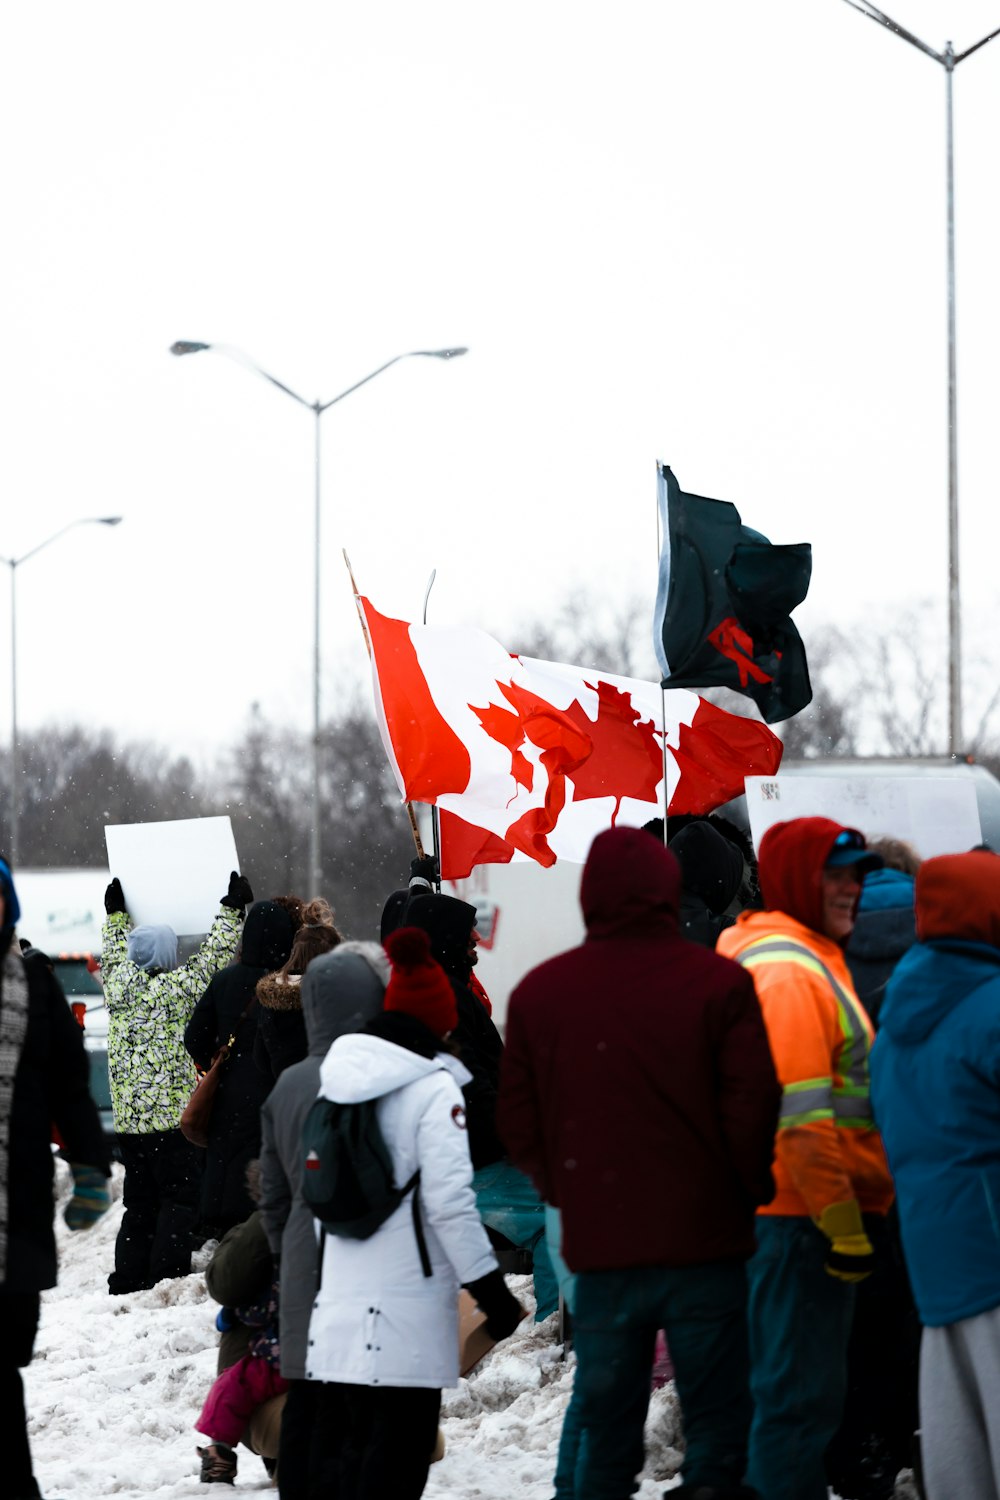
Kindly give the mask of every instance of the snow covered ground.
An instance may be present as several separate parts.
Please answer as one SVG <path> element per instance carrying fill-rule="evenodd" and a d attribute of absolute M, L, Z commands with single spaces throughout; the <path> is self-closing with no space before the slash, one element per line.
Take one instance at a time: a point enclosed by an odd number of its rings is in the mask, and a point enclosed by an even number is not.
<path fill-rule="evenodd" d="M 209 1491 L 199 1483 L 194 1423 L 216 1370 L 215 1310 L 200 1273 L 129 1296 L 110 1298 L 106 1282 L 121 1214 L 122 1168 L 115 1167 L 113 1210 L 90 1232 L 69 1235 L 59 1214 L 60 1285 L 43 1298 L 43 1314 L 33 1365 L 24 1373 L 35 1471 L 45 1497 L 204 1497 Z M 431 1469 L 426 1497 L 459 1496 L 466 1500 L 550 1500 L 561 1419 L 571 1390 L 572 1362 L 561 1359 L 554 1317 L 536 1326 L 528 1320 L 453 1391 L 444 1392 L 445 1459 Z M 680 1466 L 678 1415 L 671 1385 L 652 1396 L 647 1432 L 648 1460 L 639 1494 L 642 1500 L 657 1500 Z M 237 1489 L 272 1492 L 260 1459 L 241 1448 Z M 510 1284 L 522 1301 L 531 1301 L 531 1280 L 514 1278 Z M 59 1163 L 60 1207 L 69 1195 L 69 1169 Z"/>
<path fill-rule="evenodd" d="M 215 1304 L 207 1294 L 201 1272 L 129 1296 L 110 1298 L 106 1281 L 121 1216 L 122 1167 L 115 1166 L 113 1208 L 92 1231 L 71 1235 L 57 1215 L 61 1283 L 43 1297 L 43 1314 L 33 1364 L 24 1374 L 35 1472 L 47 1500 L 115 1496 L 127 1500 L 214 1495 L 199 1483 L 194 1423 L 216 1370 Z M 475 1500 L 550 1500 L 561 1421 L 571 1391 L 573 1360 L 562 1360 L 554 1316 L 537 1326 L 529 1320 L 452 1391 L 445 1391 L 442 1423 L 448 1447 L 443 1461 L 432 1467 L 425 1495 L 431 1500 L 446 1496 Z M 647 1459 L 638 1500 L 656 1500 L 677 1482 L 681 1462 L 679 1414 L 672 1384 L 652 1394 L 646 1431 Z M 241 1447 L 237 1488 L 274 1494 L 260 1460 Z M 525 1304 L 532 1304 L 531 1278 L 512 1278 L 511 1287 Z M 69 1168 L 58 1162 L 60 1211 L 70 1192 Z M 901 1479 L 896 1500 L 914 1500 L 911 1484 Z"/>

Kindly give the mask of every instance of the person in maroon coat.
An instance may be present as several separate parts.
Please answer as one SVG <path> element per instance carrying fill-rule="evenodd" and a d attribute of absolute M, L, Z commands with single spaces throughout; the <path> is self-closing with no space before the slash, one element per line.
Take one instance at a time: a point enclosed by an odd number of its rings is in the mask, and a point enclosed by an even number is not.
<path fill-rule="evenodd" d="M 675 857 L 641 829 L 618 828 L 596 837 L 584 870 L 580 896 L 588 934 L 582 945 L 531 970 L 510 997 L 497 1117 L 499 1131 L 513 1161 L 531 1176 L 542 1197 L 561 1211 L 564 1258 L 577 1277 L 574 1328 L 578 1360 L 575 1405 L 585 1434 L 572 1482 L 577 1500 L 619 1500 L 631 1493 L 644 1460 L 643 1437 L 656 1332 L 664 1327 L 674 1364 L 686 1433 L 685 1486 L 674 1495 L 750 1496 L 742 1486 L 751 1413 L 748 1372 L 745 1261 L 754 1252 L 754 1210 L 773 1196 L 771 1168 L 780 1092 L 752 980 L 745 970 L 677 934 L 680 871 Z"/>

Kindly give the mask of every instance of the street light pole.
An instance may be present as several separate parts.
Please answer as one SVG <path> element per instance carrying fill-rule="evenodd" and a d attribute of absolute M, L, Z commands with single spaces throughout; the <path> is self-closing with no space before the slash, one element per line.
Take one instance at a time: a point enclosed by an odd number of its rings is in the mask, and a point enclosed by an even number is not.
<path fill-rule="evenodd" d="M 11 673 L 11 753 L 9 854 L 11 863 L 16 869 L 19 852 L 20 798 L 19 793 L 19 746 L 17 712 L 17 652 L 16 629 L 16 571 L 18 567 L 70 530 L 83 525 L 97 524 L 111 526 L 119 525 L 122 516 L 81 518 L 69 523 L 27 552 L 16 558 L 0 556 L 0 561 L 10 569 Z"/>
<path fill-rule="evenodd" d="M 321 640 L 320 636 L 321 516 L 321 439 L 320 420 L 325 412 L 398 362 L 408 358 L 427 357 L 448 361 L 468 353 L 466 347 L 451 347 L 435 350 L 415 350 L 395 356 L 326 402 L 309 401 L 253 361 L 241 351 L 226 345 L 184 340 L 178 340 L 169 350 L 176 357 L 210 350 L 224 354 L 263 378 L 314 414 L 314 577 L 313 702 L 311 824 L 309 862 L 312 894 L 319 895 L 322 882 L 320 814 L 321 749 Z"/>
<path fill-rule="evenodd" d="M 852 7 L 908 42 L 944 68 L 946 81 L 946 225 L 947 247 L 948 379 L 948 498 L 949 753 L 954 757 L 964 754 L 962 717 L 961 619 L 959 569 L 957 418 L 956 308 L 953 109 L 953 73 L 957 65 L 1000 34 L 999 27 L 957 55 L 950 40 L 942 53 L 937 51 L 891 18 L 868 0 L 845 0 Z"/>

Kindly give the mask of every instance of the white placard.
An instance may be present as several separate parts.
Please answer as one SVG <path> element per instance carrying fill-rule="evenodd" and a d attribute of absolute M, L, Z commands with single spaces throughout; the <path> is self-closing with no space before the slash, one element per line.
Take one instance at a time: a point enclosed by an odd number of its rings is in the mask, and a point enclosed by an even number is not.
<path fill-rule="evenodd" d="M 746 798 L 754 846 L 758 849 L 761 837 L 772 824 L 803 816 L 823 816 L 859 830 L 869 837 L 881 835 L 901 838 L 912 844 L 923 858 L 969 850 L 982 839 L 975 785 L 970 777 L 862 775 L 846 770 L 843 774 L 754 776 L 746 778 Z"/>
<path fill-rule="evenodd" d="M 105 919 L 104 894 L 109 878 L 107 871 L 100 869 L 20 869 L 16 876 L 16 887 L 21 913 L 17 926 L 18 936 L 27 939 L 51 956 L 69 952 L 100 953 L 102 925 Z"/>
<path fill-rule="evenodd" d="M 193 819 L 105 826 L 110 873 L 121 881 L 128 911 L 135 924 L 167 924 L 180 936 L 207 933 L 225 895 L 231 871 L 240 869 L 229 816 L 218 816 Z"/>

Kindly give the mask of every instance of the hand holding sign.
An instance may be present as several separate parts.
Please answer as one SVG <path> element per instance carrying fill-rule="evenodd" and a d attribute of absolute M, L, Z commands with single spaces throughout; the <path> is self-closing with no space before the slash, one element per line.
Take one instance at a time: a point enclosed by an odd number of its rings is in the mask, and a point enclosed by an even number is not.
<path fill-rule="evenodd" d="M 226 894 L 221 899 L 221 904 L 234 910 L 242 912 L 253 900 L 253 893 L 248 880 L 237 871 L 233 870 L 230 875 L 229 887 Z"/>

